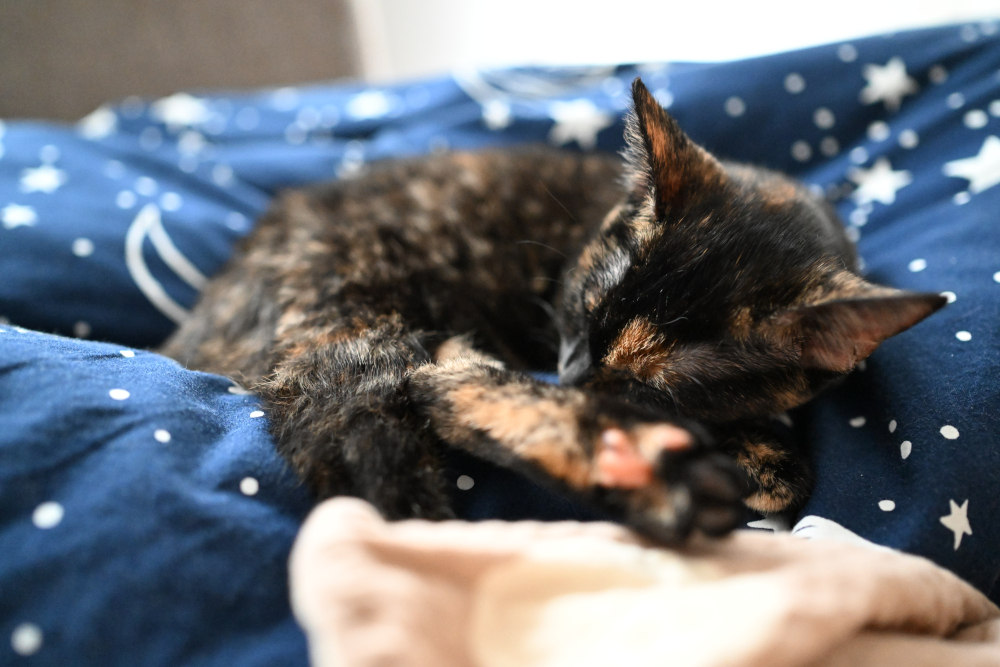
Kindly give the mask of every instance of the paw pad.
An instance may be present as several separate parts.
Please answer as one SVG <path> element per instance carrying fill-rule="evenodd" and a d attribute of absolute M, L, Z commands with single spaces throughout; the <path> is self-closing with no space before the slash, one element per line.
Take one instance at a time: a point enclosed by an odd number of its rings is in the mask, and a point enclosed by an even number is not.
<path fill-rule="evenodd" d="M 637 426 L 629 431 L 619 428 L 608 428 L 601 434 L 596 459 L 596 482 L 602 486 L 632 489 L 646 486 L 653 482 L 655 474 L 655 464 L 663 452 L 682 451 L 690 448 L 695 441 L 687 430 L 665 424 Z"/>

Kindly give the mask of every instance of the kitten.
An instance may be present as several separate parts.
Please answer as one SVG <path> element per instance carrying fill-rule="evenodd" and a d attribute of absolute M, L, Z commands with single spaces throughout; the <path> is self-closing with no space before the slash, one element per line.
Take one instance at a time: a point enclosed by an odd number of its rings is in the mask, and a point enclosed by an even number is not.
<path fill-rule="evenodd" d="M 768 417 L 801 404 L 852 369 L 884 340 L 940 309 L 946 299 L 873 285 L 858 276 L 855 252 L 832 208 L 793 180 L 763 169 L 719 161 L 689 139 L 637 78 L 626 133 L 625 158 L 533 148 L 473 154 L 458 153 L 375 164 L 361 177 L 282 194 L 203 295 L 192 316 L 167 343 L 164 353 L 192 367 L 236 378 L 262 395 L 280 451 L 319 497 L 345 493 L 368 499 L 388 518 L 452 516 L 439 462 L 442 447 L 454 447 L 548 481 L 666 543 L 682 539 L 693 529 L 721 535 L 742 518 L 741 503 L 766 513 L 800 505 L 809 491 L 808 455 L 782 445 L 768 430 Z M 537 381 L 526 370 L 558 367 L 560 386 Z"/>

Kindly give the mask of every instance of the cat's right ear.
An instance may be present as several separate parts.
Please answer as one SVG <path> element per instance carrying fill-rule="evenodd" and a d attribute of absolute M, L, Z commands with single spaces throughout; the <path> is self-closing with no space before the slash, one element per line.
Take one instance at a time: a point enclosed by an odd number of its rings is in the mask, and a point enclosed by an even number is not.
<path fill-rule="evenodd" d="M 631 169 L 631 185 L 633 192 L 641 197 L 652 197 L 656 219 L 662 222 L 671 210 L 681 210 L 693 200 L 702 196 L 706 189 L 724 180 L 724 171 L 716 159 L 687 136 L 672 117 L 663 109 L 639 78 L 632 83 L 633 109 L 626 119 L 626 156 Z"/>
<path fill-rule="evenodd" d="M 939 294 L 905 292 L 880 288 L 883 294 L 876 296 L 837 299 L 788 311 L 778 316 L 779 324 L 787 336 L 795 340 L 801 350 L 801 359 L 804 367 L 843 373 L 853 370 L 858 362 L 866 358 L 886 339 L 908 329 L 939 309 L 947 303 L 947 299 Z"/>

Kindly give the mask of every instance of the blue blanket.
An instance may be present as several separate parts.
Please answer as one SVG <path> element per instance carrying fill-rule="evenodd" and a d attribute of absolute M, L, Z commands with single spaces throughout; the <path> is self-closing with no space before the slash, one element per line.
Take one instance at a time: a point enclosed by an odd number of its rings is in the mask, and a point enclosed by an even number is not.
<path fill-rule="evenodd" d="M 226 378 L 192 372 L 150 352 L 187 313 L 201 288 L 279 189 L 353 173 L 372 159 L 542 141 L 583 150 L 620 150 L 629 83 L 638 75 L 694 138 L 721 156 L 788 171 L 835 199 L 874 281 L 909 289 L 950 293 L 947 309 L 885 344 L 847 382 L 792 416 L 792 428 L 813 443 L 818 482 L 804 523 L 832 525 L 873 541 L 930 557 L 1000 600 L 1000 527 L 998 515 L 1000 344 L 1000 36 L 994 23 L 900 33 L 733 63 L 475 71 L 397 86 L 321 85 L 246 93 L 179 94 L 157 101 L 132 99 L 100 108 L 72 128 L 28 121 L 0 125 L 0 588 L 0 664 L 93 665 L 304 665 L 305 640 L 289 614 L 285 560 L 310 501 L 276 455 L 256 399 Z M 451 464 L 458 506 L 466 517 L 583 517 L 581 511 L 512 474 L 458 455 Z"/>

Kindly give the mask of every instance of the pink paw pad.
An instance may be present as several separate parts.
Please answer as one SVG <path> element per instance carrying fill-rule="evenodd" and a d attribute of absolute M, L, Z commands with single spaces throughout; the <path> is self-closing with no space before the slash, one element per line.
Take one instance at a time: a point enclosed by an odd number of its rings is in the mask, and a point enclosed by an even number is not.
<path fill-rule="evenodd" d="M 596 460 L 596 482 L 603 486 L 621 488 L 637 488 L 649 485 L 654 479 L 654 463 L 662 451 L 675 451 L 689 448 L 694 443 L 690 433 L 677 427 L 662 424 L 639 426 L 628 432 L 619 428 L 609 428 L 602 433 Z"/>

